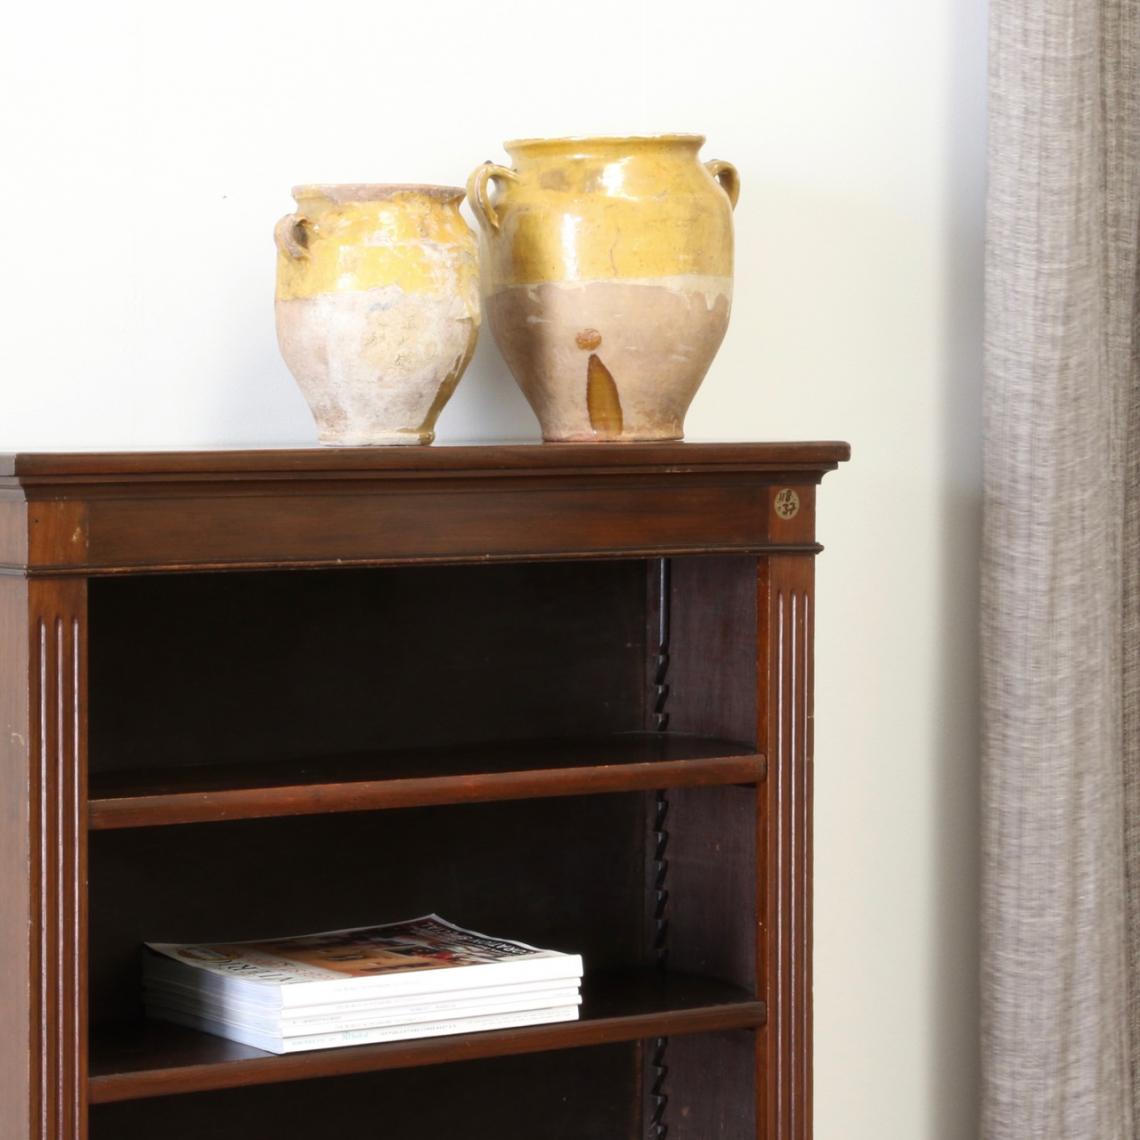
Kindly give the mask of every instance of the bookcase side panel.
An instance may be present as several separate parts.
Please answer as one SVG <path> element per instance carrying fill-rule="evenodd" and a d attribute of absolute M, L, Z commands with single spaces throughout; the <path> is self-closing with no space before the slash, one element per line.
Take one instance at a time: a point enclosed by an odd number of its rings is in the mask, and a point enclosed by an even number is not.
<path fill-rule="evenodd" d="M 32 1140 L 84 1140 L 87 1133 L 86 1096 L 86 649 L 86 583 L 84 579 L 31 580 L 27 597 L 28 722 L 29 760 L 28 876 L 32 913 L 31 1074 Z"/>
<path fill-rule="evenodd" d="M 812 1133 L 812 883 L 812 821 L 814 562 L 809 556 L 783 556 L 761 560 L 758 581 L 759 740 L 768 757 L 768 775 L 759 800 L 758 834 L 762 868 L 758 883 L 758 911 L 762 922 L 758 954 L 768 1023 L 758 1035 L 758 1071 L 760 1102 L 760 1135 L 766 1140 L 810 1140 Z"/>
<path fill-rule="evenodd" d="M 21 576 L 0 576 L 0 883 L 4 884 L 0 900 L 0 1004 L 8 1030 L 0 1037 L 0 1134 L 11 1140 L 30 1140 L 32 1135 L 33 1098 L 39 1094 L 33 1074 L 32 1053 L 38 1010 L 34 1010 L 32 941 L 28 931 L 34 931 L 32 885 L 31 787 L 28 688 L 29 662 L 27 640 L 27 580 Z"/>
<path fill-rule="evenodd" d="M 5 888 L 0 925 L 0 1003 L 12 1028 L 0 1044 L 0 1131 L 6 1140 L 83 1140 L 86 1133 L 84 1053 L 85 1021 L 84 713 L 86 586 L 82 580 L 31 581 L 16 575 L 0 577 L 0 837 L 0 870 Z"/>

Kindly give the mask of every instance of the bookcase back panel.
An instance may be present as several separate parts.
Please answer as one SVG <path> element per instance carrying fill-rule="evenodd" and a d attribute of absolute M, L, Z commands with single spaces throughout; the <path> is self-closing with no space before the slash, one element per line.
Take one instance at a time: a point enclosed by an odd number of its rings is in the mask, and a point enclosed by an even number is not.
<path fill-rule="evenodd" d="M 435 911 L 465 927 L 584 955 L 589 970 L 641 965 L 647 957 L 646 795 L 637 793 L 289 819 L 194 825 L 92 834 L 90 849 L 92 1018 L 97 1023 L 141 1017 L 140 947 L 144 942 L 242 940 L 377 924 Z"/>
<path fill-rule="evenodd" d="M 668 880 L 670 915 L 668 945 L 671 969 L 716 978 L 751 990 L 756 987 L 758 913 L 755 880 L 757 860 L 757 791 L 753 788 L 676 789 L 669 794 L 669 859 Z"/>
<path fill-rule="evenodd" d="M 670 1039 L 666 1055 L 668 1073 L 665 1115 L 669 1140 L 742 1140 L 756 1136 L 756 1042 L 754 1034 L 744 1031 L 676 1036 Z"/>
<path fill-rule="evenodd" d="M 670 560 L 669 723 L 670 731 L 754 742 L 757 734 L 757 559 L 751 556 L 677 558 Z"/>
<path fill-rule="evenodd" d="M 401 1136 L 436 1140 L 452 1136 L 470 1140 L 641 1140 L 638 1045 L 630 1043 L 333 1079 L 300 1082 L 100 1106 L 92 1111 L 90 1140 L 160 1136 L 167 1140 L 340 1140 L 385 1140 Z"/>
<path fill-rule="evenodd" d="M 646 727 L 646 564 L 642 560 L 584 563 L 177 575 L 91 581 L 90 592 L 90 762 L 92 771 L 296 758 L 482 741 L 601 735 Z"/>

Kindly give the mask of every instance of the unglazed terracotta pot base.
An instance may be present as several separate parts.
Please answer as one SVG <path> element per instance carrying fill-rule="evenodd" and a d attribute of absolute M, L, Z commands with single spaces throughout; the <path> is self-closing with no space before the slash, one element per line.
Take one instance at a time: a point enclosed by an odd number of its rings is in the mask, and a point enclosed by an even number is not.
<path fill-rule="evenodd" d="M 355 292 L 321 293 L 308 297 L 280 299 L 275 304 L 280 350 L 310 405 L 322 443 L 343 446 L 387 444 L 427 444 L 433 440 L 435 419 L 454 389 L 474 350 L 479 328 L 462 296 L 407 293 L 396 284 Z"/>
<path fill-rule="evenodd" d="M 726 332 L 731 305 L 731 277 L 688 276 L 507 286 L 485 298 L 488 316 L 502 354 L 539 419 L 546 441 L 661 440 L 682 438 L 684 416 Z"/>

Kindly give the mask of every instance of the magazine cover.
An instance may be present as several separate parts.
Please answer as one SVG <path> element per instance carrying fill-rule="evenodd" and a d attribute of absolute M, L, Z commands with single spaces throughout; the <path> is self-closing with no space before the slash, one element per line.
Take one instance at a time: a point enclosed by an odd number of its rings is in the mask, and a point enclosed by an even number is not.
<path fill-rule="evenodd" d="M 406 991 L 406 981 L 418 975 L 424 979 L 413 984 L 414 991 L 447 990 L 474 983 L 475 977 L 494 976 L 496 981 L 523 980 L 527 977 L 581 977 L 581 958 L 463 929 L 434 914 L 385 925 L 327 932 L 287 938 L 234 943 L 146 944 L 150 950 L 182 967 L 176 971 L 184 981 L 188 969 L 201 975 L 213 975 L 221 980 L 272 988 L 306 986 L 314 991 L 371 989 Z M 148 959 L 147 973 L 158 980 L 166 974 L 160 960 Z"/>

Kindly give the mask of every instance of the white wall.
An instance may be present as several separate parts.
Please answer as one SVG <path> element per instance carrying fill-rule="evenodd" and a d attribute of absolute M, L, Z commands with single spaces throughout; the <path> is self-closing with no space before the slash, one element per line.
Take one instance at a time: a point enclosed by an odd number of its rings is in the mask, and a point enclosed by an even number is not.
<path fill-rule="evenodd" d="M 105 2 L 12 7 L 0 48 L 0 160 L 4 173 L 0 230 L 0 448 L 103 447 L 313 440 L 308 413 L 276 351 L 272 321 L 273 221 L 290 209 L 289 186 L 304 181 L 461 181 L 507 137 L 695 130 L 709 135 L 705 156 L 731 158 L 742 170 L 735 314 L 726 342 L 689 416 L 689 438 L 850 438 L 855 462 L 824 482 L 820 519 L 817 768 L 816 1122 L 818 1140 L 963 1140 L 976 1134 L 974 603 L 979 481 L 979 364 L 984 105 L 984 0 L 817 0 L 813 3 L 607 0 L 371 3 Z M 440 426 L 441 438 L 534 437 L 533 419 L 487 337 Z"/>

